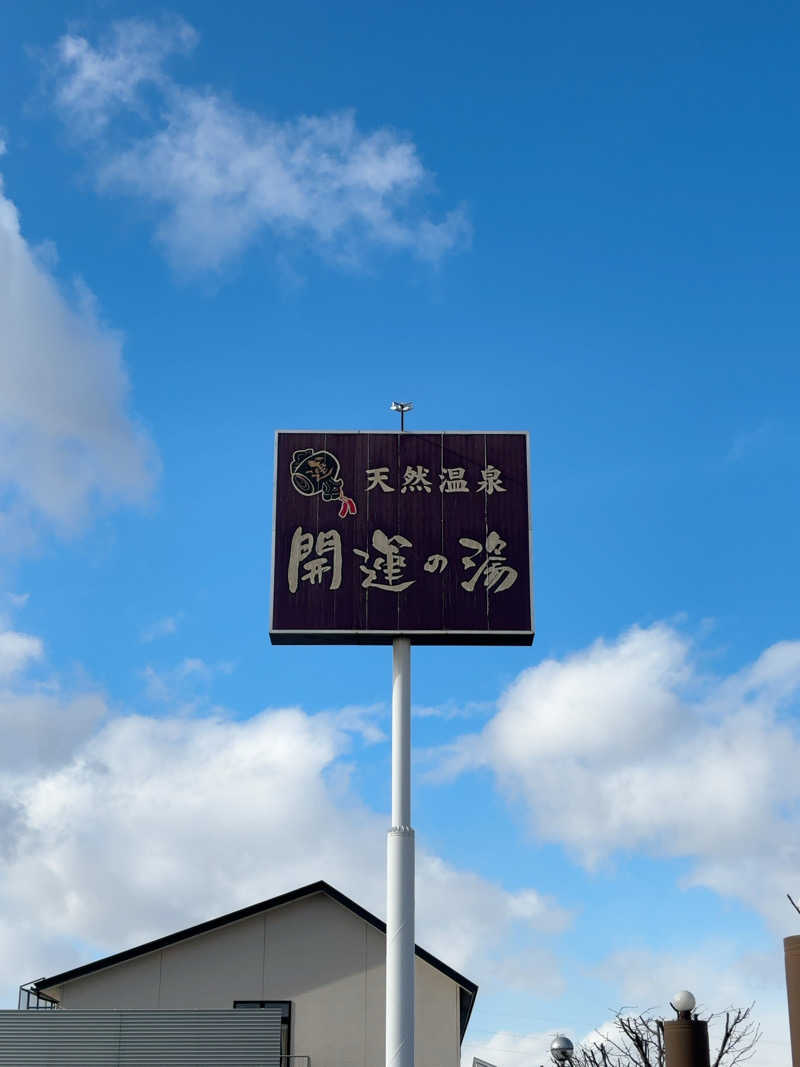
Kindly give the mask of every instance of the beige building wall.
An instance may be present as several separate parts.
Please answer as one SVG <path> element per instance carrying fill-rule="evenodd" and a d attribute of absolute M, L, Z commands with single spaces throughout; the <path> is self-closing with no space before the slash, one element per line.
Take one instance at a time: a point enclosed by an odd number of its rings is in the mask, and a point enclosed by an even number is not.
<path fill-rule="evenodd" d="M 384 1062 L 385 1008 L 385 934 L 322 892 L 290 903 L 68 983 L 51 993 L 59 998 L 64 1009 L 93 1008 L 231 1009 L 235 1000 L 288 1000 L 292 1002 L 292 1053 L 310 1055 L 312 1067 L 380 1067 Z M 415 1060 L 417 1067 L 458 1067 L 460 1058 L 459 985 L 417 957 Z"/>

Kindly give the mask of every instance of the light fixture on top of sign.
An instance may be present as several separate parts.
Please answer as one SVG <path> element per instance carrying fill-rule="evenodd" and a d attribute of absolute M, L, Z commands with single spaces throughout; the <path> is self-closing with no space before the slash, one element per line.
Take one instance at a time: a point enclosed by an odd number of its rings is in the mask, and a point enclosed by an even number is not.
<path fill-rule="evenodd" d="M 411 411 L 414 406 L 412 402 L 401 402 L 393 401 L 389 410 L 399 412 L 401 417 L 401 432 L 404 432 L 404 418 L 405 414 Z"/>

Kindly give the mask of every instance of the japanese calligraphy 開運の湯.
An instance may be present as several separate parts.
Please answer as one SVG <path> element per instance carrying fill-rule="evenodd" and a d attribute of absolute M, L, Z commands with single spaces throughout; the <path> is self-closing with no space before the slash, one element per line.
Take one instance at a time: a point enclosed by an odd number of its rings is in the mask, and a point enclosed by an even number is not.
<path fill-rule="evenodd" d="M 315 537 L 298 525 L 292 536 L 287 577 L 289 591 L 296 594 L 301 582 L 324 585 L 332 591 L 340 588 L 342 581 L 342 550 L 340 534 L 335 530 L 321 532 Z M 361 586 L 398 594 L 413 586 L 418 576 L 408 569 L 408 550 L 413 548 L 413 542 L 401 534 L 388 535 L 379 528 L 372 533 L 369 549 L 353 548 L 353 554 L 360 558 Z M 519 575 L 518 570 L 509 564 L 505 552 L 507 545 L 498 531 L 491 531 L 483 542 L 467 537 L 459 538 L 459 544 L 468 551 L 459 561 L 466 576 L 461 582 L 462 588 L 472 593 L 479 585 L 491 592 L 500 593 L 514 585 Z M 429 574 L 443 573 L 449 564 L 448 558 L 440 553 L 431 553 L 421 564 L 423 571 Z"/>

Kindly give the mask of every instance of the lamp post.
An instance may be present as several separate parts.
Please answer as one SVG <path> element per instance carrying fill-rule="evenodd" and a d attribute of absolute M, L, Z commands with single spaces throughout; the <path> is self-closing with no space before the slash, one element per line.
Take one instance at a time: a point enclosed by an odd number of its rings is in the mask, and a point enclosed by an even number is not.
<path fill-rule="evenodd" d="M 676 1019 L 663 1022 L 666 1067 L 710 1067 L 710 1058 L 707 1022 L 692 1014 L 696 1005 L 695 996 L 687 990 L 681 990 L 670 1002 L 677 1015 Z"/>

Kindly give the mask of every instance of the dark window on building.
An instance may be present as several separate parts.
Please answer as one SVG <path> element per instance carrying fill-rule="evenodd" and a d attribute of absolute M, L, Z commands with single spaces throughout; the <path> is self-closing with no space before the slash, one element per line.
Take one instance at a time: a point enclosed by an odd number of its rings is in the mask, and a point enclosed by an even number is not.
<path fill-rule="evenodd" d="M 232 1007 L 237 1010 L 256 1010 L 268 1007 L 280 1007 L 281 1011 L 281 1057 L 290 1057 L 291 1004 L 289 1001 L 235 1000 Z"/>

